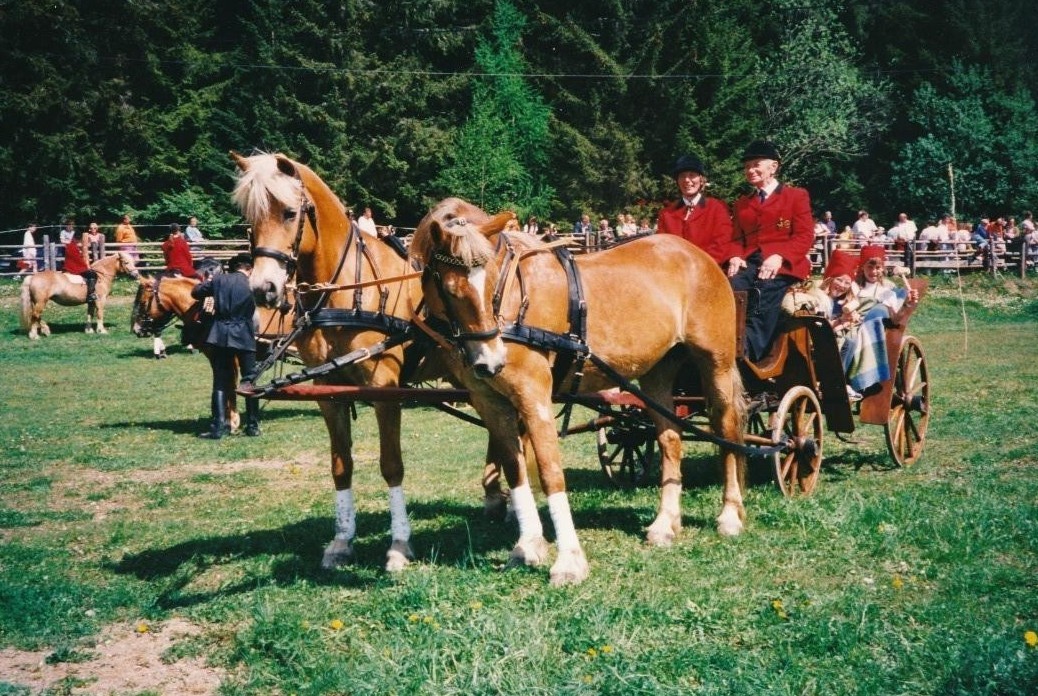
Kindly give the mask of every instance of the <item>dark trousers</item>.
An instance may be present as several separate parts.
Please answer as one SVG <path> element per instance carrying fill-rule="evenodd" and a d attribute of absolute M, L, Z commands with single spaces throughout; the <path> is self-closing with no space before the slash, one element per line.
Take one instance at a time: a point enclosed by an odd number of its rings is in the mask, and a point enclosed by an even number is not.
<path fill-rule="evenodd" d="M 236 357 L 243 381 L 255 371 L 255 352 L 226 347 L 212 346 L 213 389 L 223 391 L 233 391 L 235 367 L 235 359 Z"/>
<path fill-rule="evenodd" d="M 789 287 L 799 281 L 789 276 L 778 275 L 772 279 L 763 280 L 756 277 L 763 259 L 759 253 L 754 253 L 747 261 L 747 266 L 729 280 L 733 289 L 748 291 L 745 352 L 747 358 L 753 362 L 758 362 L 768 353 L 775 336 L 780 317 L 782 300 Z"/>

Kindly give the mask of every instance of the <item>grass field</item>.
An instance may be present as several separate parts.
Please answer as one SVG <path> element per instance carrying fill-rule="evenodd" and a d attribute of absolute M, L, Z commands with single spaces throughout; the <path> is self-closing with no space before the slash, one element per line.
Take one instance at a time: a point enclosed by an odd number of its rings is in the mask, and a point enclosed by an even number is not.
<path fill-rule="evenodd" d="M 591 435 L 563 441 L 574 518 L 591 565 L 591 578 L 578 587 L 551 589 L 546 569 L 502 571 L 515 536 L 513 527 L 483 520 L 479 479 L 485 441 L 481 430 L 425 407 L 404 412 L 406 484 L 418 561 L 403 574 L 388 577 L 381 569 L 388 544 L 388 511 L 370 408 L 360 405 L 356 423 L 358 564 L 332 573 L 318 570 L 321 550 L 332 534 L 332 495 L 325 430 L 312 403 L 271 403 L 264 409 L 262 438 L 195 439 L 207 422 L 209 372 L 204 359 L 173 348 L 167 361 L 150 360 L 150 343 L 128 332 L 131 282 L 121 283 L 109 312 L 110 336 L 82 334 L 82 308 L 49 308 L 54 336 L 31 343 L 18 328 L 16 284 L 0 283 L 0 649 L 45 652 L 47 663 L 90 663 L 113 625 L 158 631 L 174 618 L 202 628 L 163 653 L 166 663 L 194 660 L 219 671 L 223 694 L 1034 694 L 1038 688 L 1038 549 L 1038 282 L 968 278 L 964 303 L 953 280 L 938 277 L 911 327 L 925 347 L 933 385 L 933 413 L 926 452 L 918 466 L 891 470 L 880 427 L 862 426 L 848 445 L 829 436 L 819 491 L 808 499 L 785 500 L 766 482 L 747 491 L 748 531 L 736 539 L 720 539 L 712 528 L 721 503 L 710 446 L 686 447 L 685 530 L 671 549 L 651 549 L 643 544 L 643 529 L 654 517 L 658 490 L 613 491 L 599 472 Z M 47 686 L 47 694 L 97 693 L 90 675 Z M 0 673 L 0 695 L 37 693 L 15 675 Z M 160 685 L 120 693 L 175 693 Z"/>

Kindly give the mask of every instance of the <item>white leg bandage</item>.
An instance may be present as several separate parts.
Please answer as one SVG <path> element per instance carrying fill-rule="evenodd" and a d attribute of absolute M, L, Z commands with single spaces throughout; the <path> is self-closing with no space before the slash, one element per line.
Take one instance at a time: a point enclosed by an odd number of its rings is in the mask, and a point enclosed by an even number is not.
<path fill-rule="evenodd" d="M 511 489 L 511 503 L 515 512 L 521 539 L 538 538 L 543 536 L 543 530 L 532 491 L 528 483 Z"/>
<path fill-rule="evenodd" d="M 336 492 L 336 507 L 335 538 L 350 541 L 356 536 L 356 516 L 352 489 L 344 489 Z"/>
<path fill-rule="evenodd" d="M 548 504 L 549 510 L 556 535 L 556 542 L 560 551 L 579 548 L 579 544 L 566 492 L 559 492 L 548 496 Z"/>
<path fill-rule="evenodd" d="M 391 517 L 391 534 L 393 540 L 408 541 L 410 537 L 411 531 L 406 509 L 405 498 L 403 490 L 401 486 L 395 486 L 388 489 L 389 497 L 389 506 Z"/>

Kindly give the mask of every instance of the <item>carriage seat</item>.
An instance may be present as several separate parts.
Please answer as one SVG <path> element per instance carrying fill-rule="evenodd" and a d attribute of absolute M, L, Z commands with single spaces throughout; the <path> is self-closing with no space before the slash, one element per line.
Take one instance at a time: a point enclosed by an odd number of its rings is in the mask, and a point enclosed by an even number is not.
<path fill-rule="evenodd" d="M 745 350 L 746 320 L 748 297 L 747 291 L 734 291 L 736 303 L 736 353 L 737 359 L 757 380 L 764 381 L 776 378 L 781 374 L 788 356 L 789 346 L 788 334 L 785 330 L 781 330 L 773 342 L 770 351 L 763 359 L 756 363 L 752 362 L 746 355 Z"/>

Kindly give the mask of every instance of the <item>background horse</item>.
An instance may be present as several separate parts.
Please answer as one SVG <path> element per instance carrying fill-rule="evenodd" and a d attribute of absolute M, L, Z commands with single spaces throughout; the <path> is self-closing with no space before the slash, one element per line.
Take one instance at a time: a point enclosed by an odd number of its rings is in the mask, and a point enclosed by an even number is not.
<path fill-rule="evenodd" d="M 202 301 L 194 299 L 190 292 L 200 281 L 195 278 L 179 276 L 157 276 L 140 278 L 131 315 L 131 330 L 138 337 L 157 337 L 175 317 L 183 321 L 183 342 L 199 347 L 212 367 L 211 348 L 204 342 L 211 324 L 202 317 Z M 286 308 L 257 308 L 258 329 L 257 336 L 258 358 L 263 345 L 287 333 L 286 327 L 291 325 L 292 315 Z M 240 424 L 240 415 L 237 409 L 237 395 L 235 391 L 241 374 L 235 369 L 234 383 L 226 393 L 225 409 L 229 431 L 233 433 L 238 431 Z"/>
<path fill-rule="evenodd" d="M 50 328 L 41 317 L 49 299 L 64 306 L 74 306 L 86 303 L 86 284 L 80 276 L 57 271 L 45 270 L 32 275 L 23 280 L 21 296 L 21 327 L 27 330 L 30 339 L 38 339 L 40 334 L 50 335 Z M 97 301 L 89 305 L 85 333 L 93 333 L 95 319 L 97 333 L 107 333 L 103 323 L 106 300 L 111 291 L 115 276 L 121 272 L 137 279 L 138 274 L 131 256 L 123 251 L 94 262 L 90 267 L 97 273 L 95 292 Z"/>
<path fill-rule="evenodd" d="M 291 282 L 340 284 L 326 292 L 301 295 L 297 304 L 310 314 L 311 324 L 295 341 L 301 358 L 310 367 L 377 344 L 399 328 L 408 326 L 413 310 L 420 302 L 420 283 L 408 263 L 385 243 L 365 237 L 350 220 L 341 201 L 311 169 L 277 153 L 245 157 L 231 153 L 240 171 L 233 197 L 251 226 L 254 264 L 251 281 L 259 305 L 275 306 L 281 303 Z M 330 568 L 352 561 L 356 527 L 352 480 L 353 468 L 350 412 L 347 404 L 320 401 L 320 408 L 330 436 L 332 475 L 336 492 L 335 536 L 323 552 L 322 567 Z M 402 481 L 404 473 L 400 444 L 401 405 L 397 402 L 377 402 L 373 405 L 379 429 L 381 473 L 389 489 L 391 545 L 387 555 L 387 571 L 403 569 L 413 557 Z M 342 384 L 398 387 L 404 362 L 404 349 L 399 345 L 314 380 L 318 384 Z M 359 324 L 349 321 L 362 313 L 369 319 Z M 365 288 L 353 287 L 362 281 L 376 281 Z"/>
<path fill-rule="evenodd" d="M 411 245 L 411 255 L 427 265 L 423 283 L 429 313 L 449 320 L 464 352 L 451 354 L 450 371 L 470 390 L 471 398 L 501 455 L 521 536 L 512 554 L 512 563 L 542 563 L 547 547 L 522 460 L 518 417 L 530 442 L 556 534 L 558 557 L 550 572 L 552 584 L 580 583 L 588 574 L 587 562 L 576 535 L 565 486 L 552 403 L 553 392 L 590 391 L 611 388 L 616 383 L 589 360 L 583 367 L 583 377 L 575 383 L 573 367 L 559 384 L 553 384 L 553 352 L 540 346 L 502 340 L 499 327 L 514 322 L 523 310 L 523 325 L 569 336 L 571 287 L 565 269 L 548 246 L 525 235 L 502 233 L 511 213 L 489 218 L 472 204 L 454 198 L 441 201 L 420 222 Z M 715 434 L 741 446 L 745 419 L 740 375 L 736 363 L 736 321 L 734 295 L 722 271 L 705 253 L 676 236 L 662 235 L 639 239 L 602 252 L 575 258 L 586 306 L 587 348 L 624 378 L 634 380 L 650 398 L 673 412 L 672 389 L 677 371 L 689 361 L 697 369 L 708 401 L 711 426 Z M 646 533 L 651 545 L 669 545 L 681 529 L 681 433 L 672 421 L 650 410 L 662 456 L 662 491 L 658 514 Z M 718 531 L 726 536 L 741 533 L 745 514 L 742 501 L 745 456 L 723 449 L 724 471 L 723 508 L 717 520 Z M 517 261 L 502 269 L 506 256 Z"/>

